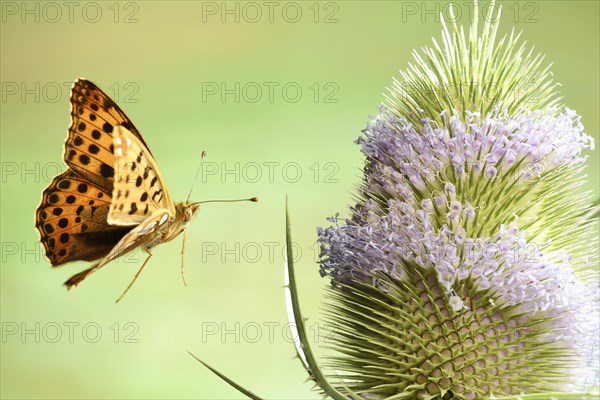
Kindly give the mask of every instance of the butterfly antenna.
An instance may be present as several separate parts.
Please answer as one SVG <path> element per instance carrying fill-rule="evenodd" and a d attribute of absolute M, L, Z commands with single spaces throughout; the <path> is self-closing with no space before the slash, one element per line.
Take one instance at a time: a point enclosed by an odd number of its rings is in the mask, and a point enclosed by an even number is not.
<path fill-rule="evenodd" d="M 203 165 L 203 161 L 206 156 L 206 152 L 202 150 L 200 163 L 198 168 L 193 182 L 191 187 L 190 191 L 186 200 L 186 204 L 188 202 L 190 198 L 192 193 L 199 174 L 201 170 Z"/>
<path fill-rule="evenodd" d="M 194 203 L 195 204 L 214 203 L 225 203 L 238 202 L 249 201 L 254 202 L 258 202 L 258 198 L 257 197 L 253 197 L 251 198 L 243 199 L 223 200 L 212 200 L 202 201 Z"/>

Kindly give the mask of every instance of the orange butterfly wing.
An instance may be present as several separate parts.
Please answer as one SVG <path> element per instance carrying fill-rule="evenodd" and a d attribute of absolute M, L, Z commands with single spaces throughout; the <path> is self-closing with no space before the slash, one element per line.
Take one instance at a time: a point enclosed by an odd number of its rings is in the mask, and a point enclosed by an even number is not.
<path fill-rule="evenodd" d="M 55 178 L 43 194 L 42 202 L 36 213 L 36 226 L 40 232 L 42 244 L 53 266 L 61 265 L 71 261 L 80 260 L 91 261 L 105 256 L 132 227 L 109 226 L 106 222 L 112 196 L 100 188 L 70 170 L 68 170 Z"/>
<path fill-rule="evenodd" d="M 93 83 L 84 79 L 78 79 L 73 85 L 71 91 L 71 121 L 65 146 L 64 159 L 69 169 L 55 178 L 43 193 L 42 201 L 36 212 L 36 226 L 40 234 L 40 240 L 53 267 L 72 261 L 80 260 L 91 261 L 105 256 L 132 227 L 113 226 L 106 223 L 111 201 L 115 175 L 112 131 L 117 124 L 125 126 L 146 146 L 146 150 L 150 152 L 141 136 L 131 121 L 112 99 Z"/>

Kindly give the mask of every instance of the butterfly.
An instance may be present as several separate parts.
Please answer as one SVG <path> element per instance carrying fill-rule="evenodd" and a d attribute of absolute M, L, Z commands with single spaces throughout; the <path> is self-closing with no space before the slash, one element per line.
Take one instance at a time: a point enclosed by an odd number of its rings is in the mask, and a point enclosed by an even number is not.
<path fill-rule="evenodd" d="M 77 286 L 91 274 L 118 257 L 139 248 L 147 253 L 147 257 L 131 282 L 116 302 L 121 299 L 137 278 L 152 255 L 152 249 L 159 244 L 167 242 L 184 233 L 181 270 L 183 278 L 183 258 L 186 236 L 186 227 L 200 206 L 200 202 L 173 202 L 165 181 L 150 150 L 139 132 L 127 116 L 111 98 L 92 82 L 84 79 L 77 79 L 70 90 L 71 121 L 64 147 L 64 160 L 68 167 L 66 171 L 55 177 L 43 193 L 41 202 L 36 212 L 36 227 L 40 234 L 40 240 L 52 265 L 56 267 L 72 261 L 98 261 L 89 268 L 72 276 L 63 284 L 69 289 Z M 244 200 L 257 201 L 253 198 Z"/>

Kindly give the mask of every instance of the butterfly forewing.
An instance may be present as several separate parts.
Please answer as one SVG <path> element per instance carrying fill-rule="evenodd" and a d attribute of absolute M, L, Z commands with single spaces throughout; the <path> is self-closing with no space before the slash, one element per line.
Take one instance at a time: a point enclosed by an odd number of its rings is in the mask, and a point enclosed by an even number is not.
<path fill-rule="evenodd" d="M 114 181 L 113 197 L 108 217 L 108 223 L 115 225 L 137 225 L 149 218 L 157 211 L 162 210 L 168 214 L 168 218 L 173 218 L 175 214 L 175 207 L 170 197 L 169 192 L 154 159 L 143 143 L 141 143 L 133 133 L 123 126 L 116 126 L 113 132 L 113 140 L 115 160 L 114 164 L 116 173 Z"/>
<path fill-rule="evenodd" d="M 65 150 L 64 159 L 68 166 L 81 175 L 108 191 L 112 191 L 112 183 L 114 179 L 113 132 L 114 127 L 118 125 L 126 126 L 141 143 L 146 146 L 141 136 L 133 124 L 121 109 L 104 93 L 92 82 L 80 79 L 75 82 L 71 90 L 71 122 L 67 139 L 65 143 Z"/>

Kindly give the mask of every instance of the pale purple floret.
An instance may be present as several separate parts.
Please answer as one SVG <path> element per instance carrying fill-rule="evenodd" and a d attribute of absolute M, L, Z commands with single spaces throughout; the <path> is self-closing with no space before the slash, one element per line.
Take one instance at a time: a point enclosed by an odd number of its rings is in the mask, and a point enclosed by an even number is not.
<path fill-rule="evenodd" d="M 552 113 L 530 112 L 524 110 L 515 117 L 499 116 L 482 117 L 470 113 L 466 124 L 455 114 L 446 121 L 446 126 L 436 127 L 430 120 L 423 120 L 423 125 L 418 131 L 406 121 L 386 111 L 375 117 L 364 131 L 365 136 L 357 140 L 367 158 L 364 184 L 361 190 L 367 199 L 353 208 L 353 217 L 344 224 L 318 230 L 323 253 L 321 272 L 336 281 L 342 282 L 349 278 L 363 278 L 378 269 L 400 277 L 405 261 L 431 265 L 435 268 L 447 268 L 432 263 L 437 247 L 446 240 L 461 242 L 465 240 L 498 241 L 497 238 L 466 238 L 457 221 L 475 217 L 477 205 L 462 203 L 452 182 L 440 183 L 435 174 L 450 167 L 456 180 L 464 179 L 466 170 L 480 172 L 480 179 L 489 179 L 510 170 L 519 180 L 528 180 L 534 175 L 567 163 L 585 161 L 580 152 L 586 148 L 593 148 L 593 139 L 584 133 L 578 116 L 570 110 L 556 116 Z M 512 167 L 518 162 L 522 166 L 512 171 Z M 385 206 L 375 199 L 387 199 Z"/>

